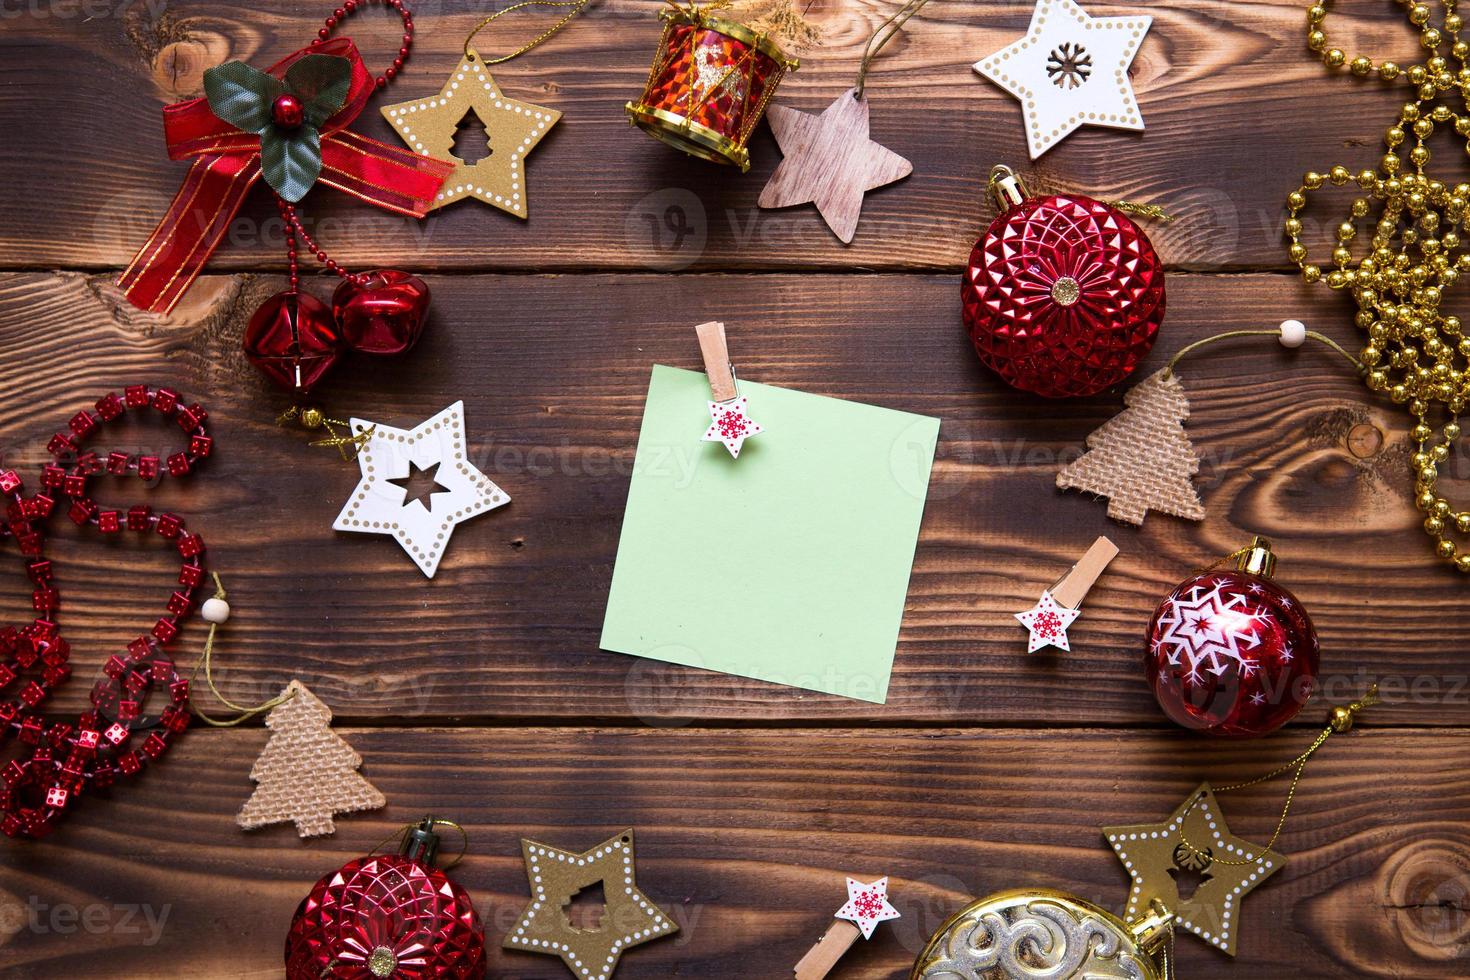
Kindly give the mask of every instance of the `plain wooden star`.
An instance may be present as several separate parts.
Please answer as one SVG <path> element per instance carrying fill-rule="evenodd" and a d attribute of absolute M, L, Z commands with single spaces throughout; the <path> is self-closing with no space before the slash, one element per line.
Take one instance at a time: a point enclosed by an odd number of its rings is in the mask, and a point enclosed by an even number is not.
<path fill-rule="evenodd" d="M 838 97 L 819 117 L 780 105 L 770 105 L 767 117 L 784 158 L 760 193 L 758 205 L 763 208 L 779 208 L 813 202 L 829 227 L 844 244 L 852 242 L 866 192 L 904 178 L 912 172 L 911 162 L 869 139 L 869 106 L 852 88 Z"/>
<path fill-rule="evenodd" d="M 1285 857 L 1231 834 L 1208 783 L 1203 784 L 1163 823 L 1105 827 L 1102 832 L 1133 879 L 1125 917 L 1131 921 L 1144 913 L 1155 899 L 1176 914 L 1177 923 L 1228 954 L 1235 955 L 1242 898 L 1285 864 Z M 1181 894 L 1180 873 L 1198 874 L 1202 880 L 1189 896 Z"/>
<path fill-rule="evenodd" d="M 458 165 L 442 185 L 430 211 L 462 198 L 473 197 L 523 219 L 529 216 L 524 166 L 525 158 L 561 117 L 560 111 L 504 97 L 477 53 L 471 48 L 437 95 L 385 106 L 380 111 L 409 147 L 422 155 L 453 159 Z M 453 154 L 453 144 L 462 118 L 472 110 L 485 127 L 490 152 L 471 166 Z"/>

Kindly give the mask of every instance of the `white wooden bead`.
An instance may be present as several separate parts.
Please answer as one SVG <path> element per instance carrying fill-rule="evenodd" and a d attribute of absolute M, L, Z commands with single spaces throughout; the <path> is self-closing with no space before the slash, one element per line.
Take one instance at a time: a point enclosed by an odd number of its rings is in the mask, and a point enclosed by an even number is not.
<path fill-rule="evenodd" d="M 208 599 L 201 605 L 200 612 L 202 618 L 207 622 L 215 624 L 223 624 L 228 620 L 230 613 L 230 607 L 225 600 L 213 597 Z"/>
<path fill-rule="evenodd" d="M 1300 348 L 1306 340 L 1307 328 L 1303 322 L 1293 319 L 1287 319 L 1280 324 L 1280 341 L 1283 346 L 1290 348 Z"/>

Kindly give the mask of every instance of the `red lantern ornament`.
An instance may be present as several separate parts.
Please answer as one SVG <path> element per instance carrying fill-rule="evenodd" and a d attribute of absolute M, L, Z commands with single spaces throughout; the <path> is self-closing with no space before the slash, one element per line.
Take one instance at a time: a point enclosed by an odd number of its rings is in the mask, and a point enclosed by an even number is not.
<path fill-rule="evenodd" d="M 994 167 L 990 185 L 1002 211 L 974 247 L 961 285 L 964 321 L 980 360 L 1015 388 L 1053 398 L 1093 395 L 1125 380 L 1151 350 L 1165 312 L 1165 272 L 1148 238 L 1131 219 L 1113 206 L 1081 196 L 1059 195 L 1031 198 L 1009 167 Z"/>
<path fill-rule="evenodd" d="M 407 832 L 399 855 L 372 854 L 352 861 L 319 880 L 295 912 L 284 950 L 287 980 L 315 980 L 328 976 L 341 980 L 456 978 L 482 978 L 486 971 L 483 930 L 468 893 L 431 864 L 440 844 L 434 826 L 449 822 L 428 817 Z"/>
<path fill-rule="evenodd" d="M 1271 579 L 1276 561 L 1268 541 L 1259 537 L 1240 554 L 1236 570 L 1213 570 L 1186 579 L 1158 607 L 1149 626 L 1146 676 L 1161 707 L 1172 720 L 1187 728 L 1226 737 L 1254 737 L 1272 732 L 1294 717 L 1314 693 L 1319 663 L 1318 635 L 1305 609 L 1293 595 Z"/>

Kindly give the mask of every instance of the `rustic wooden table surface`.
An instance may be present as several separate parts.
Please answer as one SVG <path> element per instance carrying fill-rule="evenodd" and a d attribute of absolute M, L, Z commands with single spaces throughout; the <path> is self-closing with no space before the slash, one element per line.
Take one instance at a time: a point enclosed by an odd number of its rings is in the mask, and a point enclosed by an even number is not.
<path fill-rule="evenodd" d="M 458 529 L 437 578 L 426 582 L 390 540 L 329 530 L 357 471 L 272 425 L 283 402 L 239 353 L 243 319 L 283 278 L 281 231 L 266 193 L 256 192 L 188 299 L 167 319 L 123 306 L 108 285 L 161 214 L 185 170 L 162 153 L 159 107 L 199 92 L 202 69 L 235 57 L 263 66 L 306 42 L 327 12 L 321 3 L 130 0 L 13 0 L 0 11 L 0 444 L 6 463 L 34 474 L 51 432 L 100 393 L 140 379 L 176 387 L 209 407 L 219 451 L 184 487 L 158 493 L 205 535 L 236 609 L 220 647 L 222 686 L 238 700 L 263 699 L 298 677 L 326 702 L 389 806 L 339 819 L 335 836 L 301 842 L 288 824 L 245 834 L 234 824 L 265 729 L 195 730 L 135 787 L 85 804 L 48 840 L 0 845 L 0 973 L 7 977 L 263 977 L 277 975 L 291 912 L 313 881 L 426 811 L 458 819 L 473 845 L 455 874 L 486 920 L 493 977 L 562 978 L 558 961 L 497 948 L 527 895 L 517 838 L 526 835 L 580 850 L 629 825 L 639 833 L 640 884 L 684 929 L 624 957 L 619 977 L 785 977 L 843 898 L 842 874 L 889 875 L 902 918 L 845 958 L 842 978 L 903 978 L 927 933 L 969 897 L 1023 884 L 1061 888 L 1119 909 L 1127 880 L 1097 828 L 1165 816 L 1197 781 L 1243 779 L 1291 758 L 1313 735 L 1322 706 L 1267 741 L 1228 744 L 1190 735 L 1163 721 L 1141 677 L 1142 632 L 1156 601 L 1192 570 L 1263 532 L 1276 540 L 1282 581 L 1309 605 L 1322 638 L 1325 691 L 1345 700 L 1377 677 L 1390 699 L 1310 765 L 1280 845 L 1289 865 L 1245 905 L 1235 960 L 1180 936 L 1182 977 L 1462 977 L 1470 973 L 1470 701 L 1463 578 L 1431 557 L 1407 488 L 1406 414 L 1376 400 L 1322 350 L 1284 351 L 1270 340 L 1223 345 L 1188 366 L 1207 520 L 1198 525 L 1154 514 L 1140 530 L 1110 523 L 1100 502 L 1052 489 L 1057 460 L 1119 408 L 1119 393 L 1056 405 L 1011 392 L 978 366 L 959 323 L 958 271 L 987 220 L 983 177 L 995 161 L 1023 168 L 1034 187 L 1162 203 L 1181 220 L 1147 229 L 1169 266 L 1170 316 L 1145 373 L 1192 338 L 1297 317 L 1353 346 L 1347 308 L 1287 273 L 1279 230 L 1283 196 L 1309 168 L 1370 166 L 1398 101 L 1379 85 L 1328 73 L 1304 51 L 1302 6 L 1281 0 L 1092 6 L 1097 15 L 1146 8 L 1155 21 L 1132 70 L 1147 133 L 1083 130 L 1028 166 L 1017 103 L 969 67 L 1026 30 L 1027 4 L 932 2 L 889 47 L 869 82 L 874 138 L 914 160 L 910 179 L 869 196 L 855 244 L 842 248 L 810 208 L 763 213 L 754 202 L 779 153 L 763 128 L 746 177 L 679 156 L 628 127 L 620 107 L 642 86 L 657 32 L 653 0 L 600 0 L 541 50 L 495 70 L 506 92 L 566 114 L 529 160 L 530 221 L 465 202 L 417 224 L 319 190 L 305 208 L 322 241 L 350 267 L 395 266 L 420 272 L 434 290 L 432 324 L 409 358 L 341 368 L 326 389 L 331 407 L 412 423 L 463 397 L 474 450 L 515 503 Z M 717 316 L 737 326 L 742 374 L 766 382 L 943 418 L 888 703 L 881 707 L 598 651 L 598 640 L 650 363 L 699 367 L 691 325 Z M 53 546 L 77 675 L 50 703 L 56 718 L 81 711 L 97 668 L 155 610 L 169 564 L 161 549 L 104 548 L 57 519 Z M 1101 532 L 1122 547 L 1061 657 L 1028 657 L 1012 618 Z M 783 103 L 816 111 L 850 83 L 863 42 L 894 5 L 866 0 L 816 0 L 808 14 L 826 36 L 780 93 Z M 388 100 L 437 91 L 482 3 L 420 1 L 413 59 Z M 1331 15 L 1343 47 L 1411 59 L 1416 48 L 1395 7 L 1364 0 Z M 1284 786 L 1224 798 L 1235 832 L 1268 838 Z M 371 63 L 396 44 L 397 19 L 375 8 L 349 25 Z M 552 21 L 525 12 L 501 21 L 480 49 L 506 51 Z M 28 603 L 19 561 L 0 569 L 0 622 L 24 620 Z M 205 631 L 194 621 L 178 649 L 192 661 Z M 394 139 L 371 108 L 359 128 Z M 157 427 L 135 431 L 141 446 L 166 440 Z"/>

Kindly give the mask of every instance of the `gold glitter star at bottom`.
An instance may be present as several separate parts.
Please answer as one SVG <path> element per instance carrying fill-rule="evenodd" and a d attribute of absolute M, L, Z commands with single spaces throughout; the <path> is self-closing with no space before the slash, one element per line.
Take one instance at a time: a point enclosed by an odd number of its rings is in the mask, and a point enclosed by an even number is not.
<path fill-rule="evenodd" d="M 504 941 L 502 947 L 559 956 L 579 980 L 607 980 L 612 974 L 624 949 L 677 933 L 678 927 L 644 896 L 635 881 L 633 830 L 628 830 L 585 852 L 573 853 L 523 838 L 523 855 L 533 899 Z M 601 882 L 606 902 L 599 923 L 578 929 L 568 918 L 569 905 L 581 890 Z"/>
<path fill-rule="evenodd" d="M 1204 783 L 1163 823 L 1105 827 L 1102 832 L 1133 879 L 1125 917 L 1129 922 L 1141 916 L 1155 898 L 1175 914 L 1180 925 L 1228 954 L 1234 955 L 1238 930 L 1240 903 L 1246 895 L 1285 864 L 1283 856 L 1231 834 L 1208 783 Z"/>
<path fill-rule="evenodd" d="M 473 197 L 523 219 L 528 216 L 524 159 L 561 117 L 559 111 L 505 97 L 472 47 L 437 95 L 384 106 L 380 111 L 411 149 L 426 156 L 452 159 L 458 164 L 439 190 L 431 210 L 465 197 Z M 469 165 L 452 153 L 460 121 L 471 111 L 479 118 L 486 132 L 490 154 Z"/>

